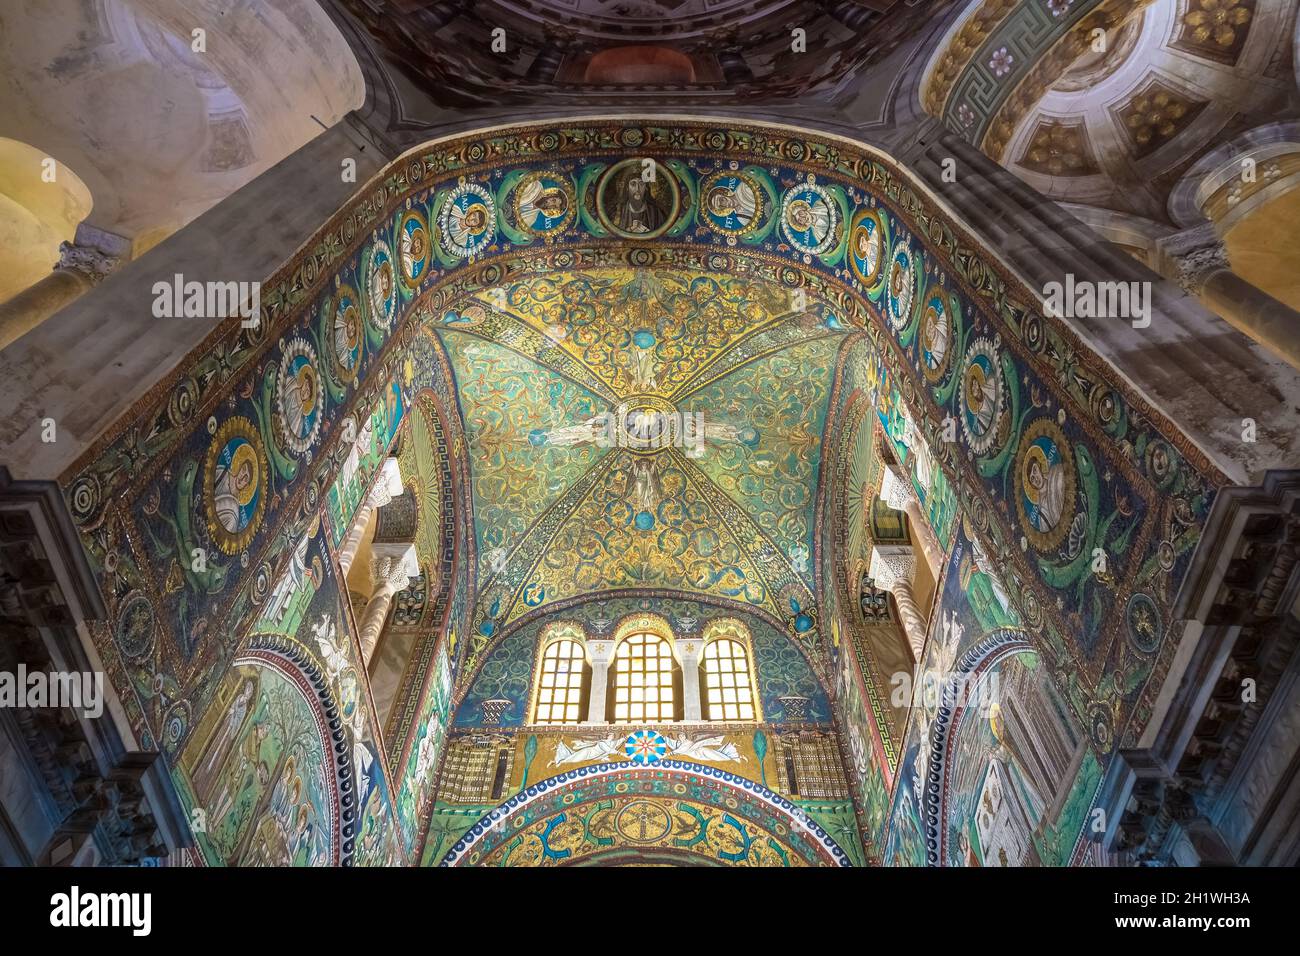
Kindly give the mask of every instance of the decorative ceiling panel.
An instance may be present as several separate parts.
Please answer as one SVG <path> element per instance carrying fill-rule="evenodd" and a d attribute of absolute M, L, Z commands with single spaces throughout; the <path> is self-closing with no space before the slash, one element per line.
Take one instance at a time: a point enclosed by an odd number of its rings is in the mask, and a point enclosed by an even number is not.
<path fill-rule="evenodd" d="M 494 631 L 541 606 L 609 589 L 646 587 L 730 599 L 784 617 L 813 606 L 812 525 L 821 440 L 835 351 L 843 334 L 826 306 L 802 296 L 798 312 L 783 289 L 733 276 L 664 269 L 609 268 L 545 274 L 476 293 L 432 317 L 454 367 L 469 438 L 482 595 L 479 610 Z"/>

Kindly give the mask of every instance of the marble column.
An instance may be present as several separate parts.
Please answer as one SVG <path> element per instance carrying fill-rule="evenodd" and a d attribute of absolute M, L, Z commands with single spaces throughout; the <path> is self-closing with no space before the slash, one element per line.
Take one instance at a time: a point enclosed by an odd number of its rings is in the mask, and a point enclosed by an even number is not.
<path fill-rule="evenodd" d="M 678 661 L 682 672 L 683 704 L 683 720 L 688 721 L 703 721 L 699 676 L 700 655 L 702 650 L 702 643 L 696 639 L 679 639 L 675 643 Z"/>
<path fill-rule="evenodd" d="M 586 646 L 587 655 L 592 668 L 588 710 L 586 723 L 607 725 L 607 699 L 609 667 L 614 654 L 615 642 L 609 639 L 588 639 Z"/>
<path fill-rule="evenodd" d="M 371 569 L 374 591 L 366 605 L 360 631 L 360 639 L 363 661 L 368 666 L 378 645 L 394 596 L 409 585 L 410 579 L 419 575 L 419 564 L 413 544 L 381 544 L 374 545 Z"/>
<path fill-rule="evenodd" d="M 360 506 L 340 547 L 339 562 L 343 575 L 347 575 L 362 541 L 371 516 L 375 510 L 386 505 L 403 493 L 404 489 L 397 460 L 391 457 L 385 459 L 374 485 Z"/>
<path fill-rule="evenodd" d="M 130 242 L 122 237 L 83 225 L 78 227 L 75 242 L 62 242 L 59 249 L 60 258 L 49 275 L 0 304 L 0 351 L 4 348 L 86 293 L 115 269 L 129 253 Z"/>
<path fill-rule="evenodd" d="M 872 556 L 868 573 L 878 587 L 890 591 L 894 597 L 904 634 L 918 664 L 921 662 L 926 638 L 927 625 L 914 596 L 912 585 L 916 565 L 915 552 L 911 546 L 886 545 L 875 545 L 872 549 Z"/>
<path fill-rule="evenodd" d="M 1200 297 L 1204 303 L 1237 330 L 1264 346 L 1296 368 L 1300 368 L 1300 313 L 1233 273 L 1222 240 L 1199 229 L 1160 241 L 1160 259 L 1167 267 L 1164 271 L 1189 294 Z"/>
<path fill-rule="evenodd" d="M 902 476 L 890 465 L 883 471 L 880 498 L 892 509 L 904 512 L 908 517 L 914 541 L 920 545 L 927 564 L 935 581 L 938 581 L 944 553 L 926 517 L 922 514 L 919 501 L 908 479 Z"/>

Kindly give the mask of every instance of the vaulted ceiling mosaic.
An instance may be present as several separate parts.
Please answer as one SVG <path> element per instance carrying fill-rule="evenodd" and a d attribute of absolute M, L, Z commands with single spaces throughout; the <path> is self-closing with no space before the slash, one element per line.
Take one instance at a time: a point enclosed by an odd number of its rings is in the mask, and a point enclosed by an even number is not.
<path fill-rule="evenodd" d="M 649 588 L 697 594 L 753 605 L 789 622 L 796 633 L 814 628 L 813 523 L 824 419 L 841 330 L 826 310 L 794 302 L 788 292 L 736 277 L 662 269 L 613 268 L 548 274 L 472 295 L 431 318 L 454 368 L 468 437 L 479 561 L 478 632 L 485 638 L 532 610 L 603 590 Z"/>

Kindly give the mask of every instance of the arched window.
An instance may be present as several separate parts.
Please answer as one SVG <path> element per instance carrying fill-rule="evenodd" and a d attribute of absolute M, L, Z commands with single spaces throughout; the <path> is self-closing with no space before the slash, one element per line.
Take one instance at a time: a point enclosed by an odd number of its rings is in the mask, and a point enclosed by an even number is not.
<path fill-rule="evenodd" d="M 702 665 L 704 676 L 704 699 L 706 720 L 754 720 L 755 715 L 753 680 L 747 652 L 743 642 L 729 638 L 718 638 L 708 642 L 703 650 Z"/>
<path fill-rule="evenodd" d="M 582 721 L 587 707 L 590 679 L 583 645 L 576 640 L 562 639 L 550 642 L 544 650 L 539 677 L 536 709 L 534 722 L 538 724 L 576 724 Z"/>
<path fill-rule="evenodd" d="M 671 721 L 676 719 L 676 694 L 673 651 L 668 641 L 654 633 L 638 632 L 630 635 L 619 644 L 615 654 L 613 681 L 613 722 L 630 723 Z"/>

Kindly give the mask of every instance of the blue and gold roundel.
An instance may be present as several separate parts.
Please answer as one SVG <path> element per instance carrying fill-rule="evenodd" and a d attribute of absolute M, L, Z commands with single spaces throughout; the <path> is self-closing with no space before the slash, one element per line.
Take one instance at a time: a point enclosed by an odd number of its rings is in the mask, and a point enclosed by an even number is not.
<path fill-rule="evenodd" d="M 576 194 L 568 177 L 556 172 L 543 170 L 527 174 L 514 189 L 511 195 L 511 204 L 518 227 L 528 234 L 543 238 L 550 238 L 564 231 L 573 222 L 576 212 Z"/>
<path fill-rule="evenodd" d="M 834 247 L 838 238 L 839 216 L 836 203 L 825 188 L 812 182 L 808 182 L 794 187 L 787 191 L 782 199 L 781 222 L 781 231 L 789 243 L 801 252 L 810 255 L 821 255 Z"/>
<path fill-rule="evenodd" d="M 764 210 L 764 194 L 762 189 L 752 177 L 738 171 L 720 171 L 706 178 L 700 188 L 700 200 L 702 216 L 710 229 L 724 235 L 737 238 L 753 232 L 762 222 Z"/>
<path fill-rule="evenodd" d="M 966 355 L 962 373 L 961 396 L 961 421 L 964 434 L 973 452 L 981 456 L 990 449 L 997 436 L 997 426 L 1002 415 L 1004 403 L 1004 385 L 1000 363 L 994 346 L 986 337 L 974 340 Z"/>
<path fill-rule="evenodd" d="M 453 255 L 462 258 L 472 257 L 481 251 L 490 243 L 496 232 L 495 203 L 486 188 L 476 183 L 464 182 L 455 188 L 443 203 L 439 218 L 439 229 L 444 248 Z"/>
<path fill-rule="evenodd" d="M 884 231 L 878 214 L 874 209 L 861 210 L 855 215 L 850 229 L 849 248 L 849 264 L 855 276 L 861 283 L 869 288 L 874 287 L 880 278 L 884 257 Z"/>
<path fill-rule="evenodd" d="M 426 275 L 429 267 L 431 247 L 427 223 L 423 215 L 418 210 L 408 210 L 401 218 L 398 229 L 398 253 L 399 269 L 402 280 L 408 288 L 414 290 Z"/>
<path fill-rule="evenodd" d="M 1059 546 L 1073 522 L 1076 489 L 1074 460 L 1063 433 L 1053 420 L 1044 418 L 1031 423 L 1023 435 L 1016 455 L 1015 468 L 1016 503 L 1022 529 L 1030 544 L 1038 551 L 1051 551 Z"/>
<path fill-rule="evenodd" d="M 360 366 L 364 332 L 358 294 L 350 285 L 340 284 L 335 293 L 330 329 L 330 353 L 336 375 L 344 384 L 355 380 Z"/>
<path fill-rule="evenodd" d="M 274 416 L 281 444 L 294 454 L 300 454 L 308 450 L 315 441 L 319 432 L 324 401 L 324 383 L 318 371 L 316 353 L 310 344 L 302 338 L 295 338 L 285 345 L 276 381 Z"/>
<path fill-rule="evenodd" d="M 907 327 L 912 317 L 912 308 L 915 301 L 917 282 L 917 267 L 914 255 L 906 241 L 900 240 L 895 246 L 891 257 L 888 288 L 886 294 L 888 319 L 895 331 L 901 331 Z"/>
<path fill-rule="evenodd" d="M 244 550 L 259 529 L 265 509 L 268 473 L 264 448 L 259 433 L 247 418 L 237 416 L 226 420 L 216 432 L 205 459 L 204 492 L 208 531 L 221 552 L 232 555 Z"/>
<path fill-rule="evenodd" d="M 921 370 L 927 380 L 933 384 L 943 379 L 950 363 L 954 336 L 954 322 L 940 286 L 934 285 L 930 290 L 925 299 L 922 315 L 918 345 L 921 362 Z"/>
<path fill-rule="evenodd" d="M 387 331 L 391 328 L 396 312 L 397 293 L 392 256 L 388 244 L 380 240 L 374 240 L 366 256 L 366 265 L 363 271 L 371 320 L 378 330 Z"/>

